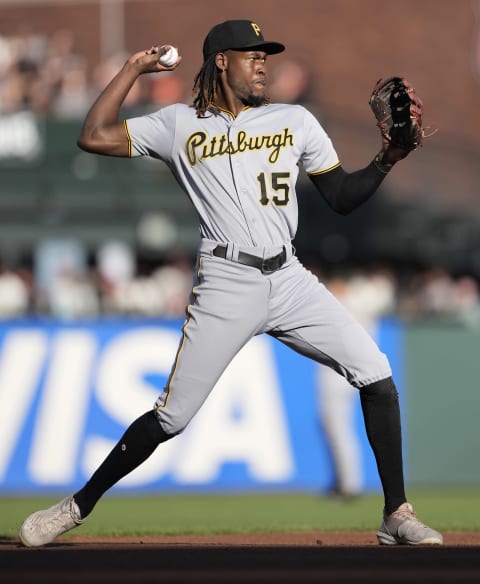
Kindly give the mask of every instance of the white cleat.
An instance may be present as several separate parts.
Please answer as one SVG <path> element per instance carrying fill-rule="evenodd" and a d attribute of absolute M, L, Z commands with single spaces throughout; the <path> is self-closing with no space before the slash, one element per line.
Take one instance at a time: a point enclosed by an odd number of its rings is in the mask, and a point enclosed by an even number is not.
<path fill-rule="evenodd" d="M 30 515 L 23 523 L 19 532 L 19 537 L 23 545 L 27 547 L 33 547 L 42 546 L 49 543 L 62 534 L 80 525 L 83 521 L 81 518 L 79 508 L 71 495 L 48 509 L 38 511 Z"/>
<path fill-rule="evenodd" d="M 411 504 L 406 501 L 394 512 L 384 518 L 377 535 L 378 542 L 383 545 L 394 545 L 398 544 L 409 545 L 443 545 L 443 536 L 438 532 L 427 526 L 418 520 Z"/>

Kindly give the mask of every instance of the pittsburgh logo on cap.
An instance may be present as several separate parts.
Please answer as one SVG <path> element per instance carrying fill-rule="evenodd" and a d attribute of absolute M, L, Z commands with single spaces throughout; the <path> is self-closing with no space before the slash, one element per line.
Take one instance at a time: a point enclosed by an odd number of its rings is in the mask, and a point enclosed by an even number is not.
<path fill-rule="evenodd" d="M 254 31 L 257 36 L 260 36 L 261 32 L 260 28 L 257 24 L 252 22 L 251 25 Z"/>

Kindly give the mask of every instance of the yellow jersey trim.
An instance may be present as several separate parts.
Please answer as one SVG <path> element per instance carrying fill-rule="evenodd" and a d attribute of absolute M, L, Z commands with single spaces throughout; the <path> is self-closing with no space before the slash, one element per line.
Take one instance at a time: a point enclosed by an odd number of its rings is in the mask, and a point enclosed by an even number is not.
<path fill-rule="evenodd" d="M 125 130 L 128 143 L 128 157 L 131 158 L 132 156 L 132 141 L 131 136 L 129 131 L 128 126 L 127 120 L 124 120 L 124 128 Z"/>
<path fill-rule="evenodd" d="M 208 107 L 210 108 L 211 107 L 216 109 L 219 111 L 228 115 L 233 119 L 236 119 L 237 116 L 232 112 L 217 105 L 213 102 L 211 102 Z M 240 111 L 245 111 L 252 108 L 252 106 L 246 106 Z"/>
<path fill-rule="evenodd" d="M 318 175 L 323 174 L 329 172 L 334 169 L 342 165 L 340 161 L 330 167 L 327 168 L 322 170 L 308 173 L 308 175 Z"/>

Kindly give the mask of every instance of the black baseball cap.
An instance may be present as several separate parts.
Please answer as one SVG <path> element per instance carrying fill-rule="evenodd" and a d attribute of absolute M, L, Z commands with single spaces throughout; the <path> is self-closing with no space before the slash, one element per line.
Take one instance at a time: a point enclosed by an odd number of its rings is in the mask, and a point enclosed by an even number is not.
<path fill-rule="evenodd" d="M 228 49 L 234 50 L 259 49 L 268 54 L 276 54 L 284 51 L 285 46 L 279 42 L 269 41 L 265 41 L 260 27 L 255 23 L 249 20 L 227 20 L 213 27 L 206 37 L 203 46 L 203 55 L 205 60 L 212 55 Z"/>

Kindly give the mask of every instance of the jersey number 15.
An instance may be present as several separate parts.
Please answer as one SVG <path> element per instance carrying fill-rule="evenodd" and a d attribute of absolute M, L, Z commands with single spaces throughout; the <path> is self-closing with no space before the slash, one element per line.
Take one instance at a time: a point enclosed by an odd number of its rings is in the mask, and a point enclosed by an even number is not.
<path fill-rule="evenodd" d="M 260 187 L 260 203 L 264 206 L 268 205 L 271 201 L 278 206 L 283 206 L 288 205 L 290 193 L 290 185 L 288 181 L 290 177 L 290 172 L 273 172 L 270 176 L 270 184 L 264 172 L 262 172 L 256 177 Z M 273 192 L 270 197 L 268 190 L 270 186 Z"/>

